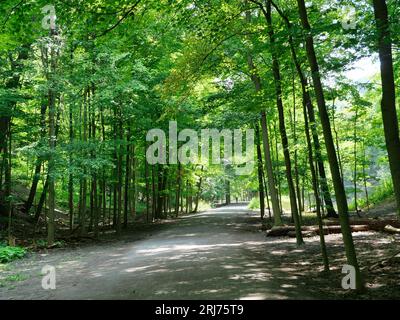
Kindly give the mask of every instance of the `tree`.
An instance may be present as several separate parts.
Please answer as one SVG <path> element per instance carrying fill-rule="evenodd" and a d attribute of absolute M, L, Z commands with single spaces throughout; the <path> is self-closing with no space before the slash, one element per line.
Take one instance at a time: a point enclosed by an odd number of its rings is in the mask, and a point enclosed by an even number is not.
<path fill-rule="evenodd" d="M 350 228 L 346 195 L 342 179 L 340 173 L 334 144 L 333 141 L 329 118 L 325 102 L 324 94 L 320 75 L 318 63 L 314 48 L 314 42 L 311 31 L 311 27 L 309 23 L 307 11 L 304 0 L 297 0 L 300 18 L 305 34 L 306 49 L 308 60 L 311 70 L 312 76 L 319 112 L 329 163 L 335 192 L 343 238 L 348 263 L 354 267 L 356 272 L 356 286 L 358 290 L 361 290 L 363 286 L 361 275 L 357 259 L 352 236 Z"/>
<path fill-rule="evenodd" d="M 398 214 L 400 217 L 400 143 L 397 112 L 396 109 L 396 101 L 392 52 L 392 45 L 386 0 L 373 0 L 373 5 L 377 30 L 379 55 L 381 66 L 382 95 L 381 108 L 386 144 L 389 160 L 390 168 L 398 210 Z"/>

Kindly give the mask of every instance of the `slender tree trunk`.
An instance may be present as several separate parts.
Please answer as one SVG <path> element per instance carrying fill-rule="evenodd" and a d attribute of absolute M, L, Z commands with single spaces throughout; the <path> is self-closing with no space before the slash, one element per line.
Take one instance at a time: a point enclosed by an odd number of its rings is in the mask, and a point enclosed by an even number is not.
<path fill-rule="evenodd" d="M 229 178 L 226 178 L 225 183 L 225 203 L 226 205 L 230 205 L 231 203 L 231 195 L 230 186 L 230 182 Z"/>
<path fill-rule="evenodd" d="M 279 204 L 279 197 L 275 181 L 272 163 L 272 159 L 270 149 L 269 139 L 269 135 L 265 112 L 261 112 L 261 121 L 264 156 L 265 163 L 268 180 L 271 199 L 272 208 L 274 220 L 274 225 L 278 226 L 282 225 L 281 214 L 281 208 Z"/>
<path fill-rule="evenodd" d="M 342 179 L 340 173 L 331 130 L 328 112 L 326 106 L 324 94 L 317 59 L 314 48 L 314 43 L 309 22 L 306 8 L 304 0 L 297 0 L 301 22 L 305 33 L 306 41 L 306 50 L 307 56 L 311 69 L 312 77 L 320 116 L 331 173 L 334 186 L 337 204 L 339 213 L 339 217 L 346 254 L 348 264 L 354 267 L 356 274 L 356 286 L 359 291 L 363 288 L 363 283 L 357 259 L 349 222 L 347 199 Z"/>
<path fill-rule="evenodd" d="M 257 170 L 258 176 L 259 190 L 259 194 L 260 210 L 261 220 L 263 220 L 265 215 L 265 199 L 263 181 L 263 177 L 262 170 L 263 172 L 262 161 L 262 156 L 260 142 L 260 138 L 259 127 L 257 123 L 255 126 L 256 139 L 257 159 Z"/>
<path fill-rule="evenodd" d="M 48 167 L 48 202 L 49 208 L 47 218 L 47 227 L 48 235 L 47 240 L 48 246 L 52 246 L 54 242 L 55 234 L 55 158 L 54 156 L 55 148 L 55 93 L 52 89 L 49 92 L 49 133 L 50 153 Z"/>
<path fill-rule="evenodd" d="M 382 95 L 381 108 L 386 144 L 389 160 L 390 169 L 397 203 L 398 214 L 400 218 L 400 143 L 398 121 L 396 106 L 396 101 L 394 75 L 393 67 L 392 48 L 392 44 L 386 0 L 373 0 L 373 4 L 378 34 L 379 55 L 381 64 Z"/>
<path fill-rule="evenodd" d="M 354 196 L 355 212 L 359 215 L 358 203 L 357 194 L 357 129 L 358 113 L 358 109 L 356 105 L 356 107 L 354 121 L 353 141 L 354 143 L 353 149 L 354 165 L 353 178 Z"/>
<path fill-rule="evenodd" d="M 4 186 L 4 194 L 0 196 L 0 215 L 2 215 L 3 211 L 1 207 L 4 206 L 4 211 L 5 215 L 10 217 L 12 210 L 11 192 L 12 184 L 11 180 L 12 176 L 11 174 L 12 170 L 11 159 L 12 152 L 11 147 L 12 123 L 12 118 L 16 102 L 11 102 L 7 104 L 7 108 L 0 114 L 0 152 L 3 152 L 3 166 L 2 175 L 4 173 L 4 184 L 0 184 L 0 191 Z M 18 51 L 18 57 L 14 61 L 11 53 L 9 53 L 9 59 L 11 67 L 11 78 L 5 80 L 5 85 L 6 89 L 17 89 L 20 85 L 21 72 L 24 66 L 23 61 L 29 58 L 29 54 L 30 44 L 23 44 Z M 2 179 L 0 179 L 0 183 L 2 183 Z"/>
<path fill-rule="evenodd" d="M 284 109 L 282 99 L 282 93 L 280 69 L 279 62 L 275 50 L 275 38 L 272 23 L 271 9 L 271 4 L 270 0 L 267 0 L 267 8 L 265 17 L 267 21 L 268 29 L 268 33 L 272 50 L 272 69 L 275 82 L 276 97 L 279 119 L 279 125 L 283 149 L 285 162 L 287 182 L 288 184 L 291 210 L 295 225 L 297 245 L 300 245 L 304 243 L 301 231 L 300 219 L 298 209 L 296 195 L 292 174 L 292 169 L 289 149 L 289 145 L 286 131 L 284 115 Z"/>
<path fill-rule="evenodd" d="M 202 182 L 203 178 L 202 175 L 201 175 L 204 169 L 204 168 L 203 164 L 201 167 L 201 171 L 198 183 L 197 184 L 197 189 L 195 201 L 195 205 L 194 212 L 196 213 L 198 211 L 199 201 L 201 193 L 202 187 Z"/>
<path fill-rule="evenodd" d="M 71 173 L 69 174 L 68 187 L 68 196 L 69 218 L 69 228 L 71 233 L 73 231 L 74 221 L 74 204 L 73 200 L 74 196 L 74 191 L 73 174 Z M 73 123 L 73 118 L 72 105 L 71 103 L 69 110 L 69 141 L 72 146 L 74 138 Z M 71 167 L 73 163 L 72 153 L 70 153 L 69 156 L 69 166 Z"/>
<path fill-rule="evenodd" d="M 92 203 L 93 207 L 92 210 L 93 214 L 94 234 L 95 238 L 97 238 L 99 234 L 99 212 L 98 189 L 98 184 L 97 173 L 96 170 L 93 174 L 92 179 Z M 91 127 L 92 131 L 91 136 L 93 142 L 96 141 L 96 114 L 93 103 L 92 102 L 90 106 L 91 108 Z M 95 88 L 93 84 L 92 85 L 92 97 L 94 96 L 95 92 Z M 92 157 L 94 161 L 96 157 L 96 156 L 94 152 L 92 152 Z"/>
<path fill-rule="evenodd" d="M 274 121 L 273 126 L 273 131 L 270 128 L 269 132 L 273 132 L 273 137 L 274 146 L 273 151 L 272 158 L 276 157 L 275 158 L 274 160 L 275 168 L 275 178 L 277 182 L 278 197 L 279 201 L 280 211 L 282 215 L 283 213 L 282 196 L 281 179 L 280 166 L 279 155 L 278 138 L 278 134 L 276 128 L 276 124 Z M 292 223 L 293 221 L 293 216 L 292 218 Z"/>
<path fill-rule="evenodd" d="M 319 229 L 320 241 L 322 255 L 324 266 L 324 271 L 329 271 L 329 261 L 326 246 L 324 233 L 322 220 L 321 209 L 321 202 L 319 193 L 318 188 L 318 180 L 316 171 L 314 165 L 313 153 L 310 135 L 309 131 L 309 127 L 307 113 L 307 107 L 305 101 L 303 104 L 303 109 L 305 124 L 305 130 L 307 143 L 309 164 L 310 168 L 312 182 L 316 204 L 316 209 Z"/>
<path fill-rule="evenodd" d="M 295 180 L 296 194 L 298 203 L 298 207 L 300 222 L 302 225 L 302 216 L 303 208 L 300 189 L 300 185 L 298 165 L 298 145 L 297 134 L 296 129 L 297 131 L 296 120 L 296 100 L 295 79 L 295 75 L 293 71 L 292 69 L 292 83 L 293 105 L 293 115 L 289 117 L 292 123 L 292 127 L 294 147 L 294 170 Z"/>
<path fill-rule="evenodd" d="M 146 201 L 146 221 L 149 222 L 150 203 L 150 196 L 149 179 L 150 179 L 149 174 L 148 165 L 146 157 L 145 158 L 144 160 L 145 164 L 145 183 Z M 144 154 L 146 154 L 146 143 L 145 146 L 145 150 Z"/>
<path fill-rule="evenodd" d="M 158 169 L 157 174 L 158 172 L 157 179 L 157 203 L 156 218 L 158 219 L 162 218 L 163 202 L 163 179 L 164 171 L 162 165 L 158 165 Z"/>
<path fill-rule="evenodd" d="M 123 141 L 123 132 L 122 113 L 121 106 L 119 106 L 118 109 L 118 129 L 119 133 L 118 134 L 119 140 L 118 163 L 117 167 L 118 169 L 118 176 L 117 191 L 118 195 L 117 204 L 116 231 L 117 235 L 121 235 L 121 225 L 122 205 L 122 191 L 123 177 L 122 179 L 123 173 L 122 167 L 123 161 L 123 151 L 124 153 L 122 141 Z"/>
<path fill-rule="evenodd" d="M 123 227 L 126 229 L 128 225 L 128 206 L 130 194 L 129 195 L 130 185 L 130 161 L 131 163 L 130 156 L 131 147 L 130 144 L 130 140 L 131 131 L 129 126 L 128 128 L 126 138 L 126 144 L 127 142 L 126 149 L 125 170 L 125 175 L 124 196 L 124 218 Z"/>
<path fill-rule="evenodd" d="M 269 186 L 269 190 L 271 198 L 272 208 L 274 219 L 274 225 L 277 226 L 282 225 L 281 215 L 280 211 L 278 195 L 274 175 L 272 162 L 270 142 L 268 129 L 266 115 L 265 111 L 262 111 L 260 115 L 260 119 L 262 131 L 262 136 L 263 146 L 265 165 L 265 170 L 267 173 L 268 182 Z M 256 92 L 260 92 L 262 88 L 261 84 L 261 80 L 257 72 L 257 70 L 253 62 L 252 56 L 248 53 L 247 60 L 248 66 L 251 72 L 251 79 L 255 87 Z"/>
<path fill-rule="evenodd" d="M 341 151 L 340 152 L 339 136 L 338 131 L 336 127 L 336 114 L 335 116 L 336 111 L 335 102 L 335 98 L 333 99 L 332 108 L 332 125 L 333 131 L 335 136 L 336 150 L 338 161 L 339 168 L 342 181 L 344 184 L 344 176 L 343 169 Z"/>
<path fill-rule="evenodd" d="M 264 189 L 264 191 L 266 198 L 267 208 L 268 212 L 269 220 L 272 221 L 271 210 L 269 198 L 267 182 L 265 176 L 265 172 L 263 169 L 262 173 L 262 177 Z M 261 157 L 261 167 L 264 168 L 263 162 Z"/>
<path fill-rule="evenodd" d="M 365 145 L 363 142 L 363 155 L 362 170 L 363 178 L 364 190 L 366 199 L 366 203 L 367 211 L 369 211 L 369 198 L 367 184 L 366 167 L 366 152 Z"/>
<path fill-rule="evenodd" d="M 41 169 L 43 161 L 43 157 L 38 157 L 37 161 L 36 159 L 35 171 L 33 176 L 32 183 L 27 201 L 25 203 L 24 208 L 25 213 L 29 213 L 32 207 L 34 199 L 36 194 L 37 188 L 40 178 Z M 42 142 L 45 139 L 46 135 L 46 114 L 48 101 L 42 103 L 41 108 L 41 133 L 40 137 Z"/>
<path fill-rule="evenodd" d="M 136 205 L 137 193 L 136 184 L 137 180 L 136 167 L 136 148 L 135 144 L 132 144 L 131 149 L 131 193 L 130 200 L 131 206 L 130 211 L 133 218 L 137 217 L 136 216 Z"/>
<path fill-rule="evenodd" d="M 6 137 L 8 138 L 5 145 L 4 152 L 6 156 L 5 169 L 5 207 L 8 218 L 8 235 L 9 245 L 13 246 L 12 233 L 12 221 L 13 205 L 11 197 L 12 181 L 11 183 L 12 175 L 12 134 L 11 130 L 12 126 L 12 119 L 10 118 L 8 122 L 8 127 L 6 131 Z"/>
<path fill-rule="evenodd" d="M 55 239 L 55 157 L 56 135 L 56 93 L 54 88 L 55 84 L 56 63 L 55 34 L 55 30 L 51 28 L 50 34 L 53 44 L 50 50 L 50 73 L 48 76 L 48 80 L 50 83 L 50 88 L 48 93 L 49 97 L 49 144 L 50 152 L 48 164 L 48 204 L 49 208 L 47 218 L 47 242 L 48 246 L 52 246 Z"/>
<path fill-rule="evenodd" d="M 303 103 L 305 103 L 307 107 L 307 111 L 313 139 L 315 152 L 316 156 L 316 160 L 318 163 L 318 170 L 320 178 L 320 183 L 322 191 L 324 201 L 326 206 L 327 212 L 327 217 L 338 217 L 334 209 L 333 203 L 331 198 L 326 176 L 325 169 L 322 156 L 317 127 L 314 110 L 308 87 L 308 83 L 307 79 L 304 75 L 301 65 L 296 52 L 292 34 L 293 31 L 291 22 L 278 6 L 273 2 L 271 2 L 279 14 L 285 22 L 289 32 L 288 38 L 292 57 L 296 70 L 298 74 L 302 89 Z M 339 159 L 340 162 L 340 156 Z"/>
<path fill-rule="evenodd" d="M 155 174 L 154 165 L 151 166 L 152 182 L 152 219 L 153 223 L 155 218 L 156 218 L 156 210 L 157 210 L 156 206 L 157 202 L 156 193 L 155 178 Z"/>
<path fill-rule="evenodd" d="M 188 214 L 189 210 L 189 191 L 190 193 L 189 188 L 189 180 L 186 180 L 186 190 L 185 205 L 185 213 Z"/>
<path fill-rule="evenodd" d="M 87 173 L 87 169 L 84 165 L 83 172 L 83 177 L 81 183 L 82 187 L 81 192 L 80 223 L 80 235 L 82 236 L 86 234 L 86 224 L 87 202 L 87 179 L 86 177 Z M 88 132 L 87 128 L 88 124 L 88 116 L 87 107 L 88 99 L 87 95 L 88 93 L 86 88 L 83 94 L 83 142 L 86 144 L 88 140 L 87 135 L 88 137 Z M 87 155 L 85 150 L 83 151 L 83 155 L 86 159 Z"/>

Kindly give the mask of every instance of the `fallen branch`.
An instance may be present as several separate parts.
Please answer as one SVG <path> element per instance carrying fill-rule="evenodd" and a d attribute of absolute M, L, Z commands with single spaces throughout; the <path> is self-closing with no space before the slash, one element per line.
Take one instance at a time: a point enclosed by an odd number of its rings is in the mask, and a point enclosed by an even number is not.
<path fill-rule="evenodd" d="M 270 237 L 284 236 L 295 237 L 295 226 L 283 226 L 281 227 L 275 227 L 268 231 L 267 232 L 267 236 Z M 319 234 L 319 226 L 302 226 L 302 233 L 304 237 L 311 237 Z M 337 225 L 333 225 L 331 226 L 324 226 L 323 229 L 325 235 L 330 234 L 337 234 L 341 233 L 341 226 Z M 353 225 L 349 227 L 351 227 L 351 231 L 354 232 L 369 231 L 369 225 Z"/>
<path fill-rule="evenodd" d="M 396 233 L 400 234 L 400 228 L 396 228 L 390 225 L 387 225 L 384 227 L 384 231 L 389 233 L 393 233 L 396 234 Z"/>
<path fill-rule="evenodd" d="M 385 232 L 395 234 L 400 234 L 400 220 L 394 219 L 353 219 L 349 221 L 352 232 L 369 231 Z M 292 236 L 295 231 L 295 226 L 280 226 L 278 227 L 274 227 L 270 230 L 267 231 L 267 236 L 271 237 L 284 236 Z M 325 234 L 340 233 L 342 228 L 337 224 L 337 219 L 334 220 L 325 220 L 324 231 Z M 318 226 L 303 226 L 301 231 L 305 232 L 305 236 L 311 236 L 312 233 L 306 233 L 308 231 L 316 232 L 319 236 L 319 231 Z"/>
<path fill-rule="evenodd" d="M 388 258 L 381 260 L 369 267 L 368 270 L 371 271 L 376 268 L 379 267 L 381 268 L 386 266 L 387 265 L 396 258 L 400 258 L 400 252 L 397 252 Z"/>
<path fill-rule="evenodd" d="M 381 219 L 383 220 L 377 219 L 351 219 L 350 221 L 350 225 L 368 225 L 370 230 L 375 231 L 385 231 L 385 226 L 389 225 L 396 228 L 400 228 L 400 220 L 394 219 Z M 327 220 L 326 219 L 325 224 L 329 226 L 332 225 L 337 225 L 337 221 L 333 220 Z"/>

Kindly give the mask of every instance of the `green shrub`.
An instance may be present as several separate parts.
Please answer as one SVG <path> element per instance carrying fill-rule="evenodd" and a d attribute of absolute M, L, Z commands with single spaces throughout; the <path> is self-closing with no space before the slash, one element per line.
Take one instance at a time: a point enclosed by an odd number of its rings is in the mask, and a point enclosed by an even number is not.
<path fill-rule="evenodd" d="M 248 208 L 252 210 L 259 209 L 260 207 L 260 202 L 259 197 L 253 197 L 248 205 Z"/>
<path fill-rule="evenodd" d="M 16 259 L 18 259 L 22 258 L 26 254 L 26 250 L 24 248 L 18 247 L 3 246 L 1 247 L 0 248 L 0 263 L 7 263 Z"/>
<path fill-rule="evenodd" d="M 385 180 L 384 180 L 370 192 L 369 197 L 369 205 L 371 206 L 376 205 L 380 203 L 393 196 L 394 195 L 394 191 L 393 186 L 391 179 L 387 179 Z M 367 206 L 367 202 L 365 197 L 358 199 L 358 206 L 362 208 L 366 208 Z M 351 210 L 355 210 L 355 204 L 354 202 L 349 205 L 349 209 Z"/>
<path fill-rule="evenodd" d="M 36 243 L 37 248 L 41 249 L 48 248 L 48 243 L 46 239 L 38 239 L 37 238 Z M 61 241 L 55 241 L 52 246 L 54 248 L 60 248 L 65 247 L 66 243 L 64 240 L 59 240 Z"/>

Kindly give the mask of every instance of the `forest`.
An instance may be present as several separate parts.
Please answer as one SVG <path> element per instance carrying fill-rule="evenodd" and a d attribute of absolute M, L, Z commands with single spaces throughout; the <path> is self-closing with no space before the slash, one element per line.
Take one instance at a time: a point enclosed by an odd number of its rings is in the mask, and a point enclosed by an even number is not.
<path fill-rule="evenodd" d="M 400 24 L 400 1 L 394 0 L 4 0 L 0 0 L 0 299 L 304 299 L 400 299 L 400 144 L 399 121 L 400 38 L 396 31 Z M 46 286 L 41 278 L 57 274 Z"/>

